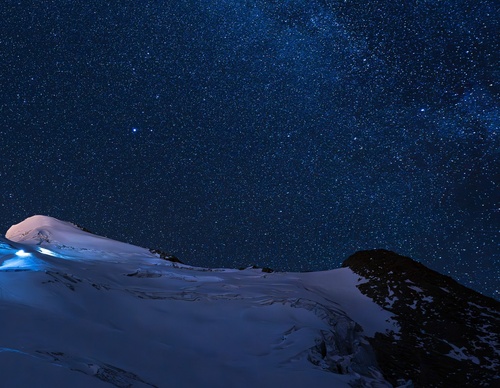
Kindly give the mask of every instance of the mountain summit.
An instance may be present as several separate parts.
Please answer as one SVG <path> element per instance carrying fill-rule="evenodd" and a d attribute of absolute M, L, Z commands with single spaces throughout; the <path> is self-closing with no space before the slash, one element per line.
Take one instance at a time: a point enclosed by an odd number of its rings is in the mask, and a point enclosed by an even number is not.
<path fill-rule="evenodd" d="M 46 246 L 52 246 L 58 250 L 75 253 L 80 252 L 91 251 L 115 255 L 121 253 L 142 255 L 147 254 L 147 249 L 95 235 L 73 223 L 62 221 L 52 217 L 40 215 L 36 215 L 26 219 L 18 224 L 11 226 L 6 233 L 5 237 L 9 240 L 29 245 Z"/>
<path fill-rule="evenodd" d="M 466 386 L 475 387 L 493 385 L 493 382 L 499 383 L 500 357 L 500 303 L 493 299 L 482 295 L 458 283 L 451 278 L 434 271 L 411 259 L 386 250 L 360 251 L 350 257 L 343 263 L 343 267 L 347 267 L 368 281 L 356 287 L 387 311 L 392 313 L 400 328 L 398 333 L 378 333 L 369 340 L 375 350 L 379 364 L 386 378 L 394 383 L 402 376 L 413 381 L 416 386 L 428 387 L 433 386 Z"/>
<path fill-rule="evenodd" d="M 121 387 L 249 387 L 304 386 L 327 387 L 421 387 L 444 386 L 460 381 L 461 386 L 493 385 L 498 382 L 498 304 L 411 260 L 387 251 L 360 252 L 350 257 L 341 268 L 329 271 L 304 273 L 270 273 L 253 267 L 244 270 L 199 268 L 166 260 L 153 251 L 93 235 L 70 223 L 43 216 L 34 216 L 10 228 L 5 239 L 0 239 L 0 383 L 4 387 L 24 386 Z"/>

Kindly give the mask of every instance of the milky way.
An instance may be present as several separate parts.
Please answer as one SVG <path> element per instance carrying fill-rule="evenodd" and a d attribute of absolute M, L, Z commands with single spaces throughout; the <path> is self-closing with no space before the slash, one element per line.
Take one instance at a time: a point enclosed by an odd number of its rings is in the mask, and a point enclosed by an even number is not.
<path fill-rule="evenodd" d="M 238 267 L 254 264 L 292 271 L 336 268 L 349 255 L 360 249 L 386 248 L 411 257 L 488 295 L 499 297 L 499 254 L 498 133 L 500 120 L 499 55 L 499 7 L 496 1 L 368 1 L 153 1 L 55 1 L 47 2 L 3 2 L 1 9 L 0 64 L 1 73 L 0 136 L 1 226 L 5 232 L 10 225 L 34 214 L 45 214 L 80 224 L 99 234 L 143 246 L 164 249 L 193 265 Z"/>

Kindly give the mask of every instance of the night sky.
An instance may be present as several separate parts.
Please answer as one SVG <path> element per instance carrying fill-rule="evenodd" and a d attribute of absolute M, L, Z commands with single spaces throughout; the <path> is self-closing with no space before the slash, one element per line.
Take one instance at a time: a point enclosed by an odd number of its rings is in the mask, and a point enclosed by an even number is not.
<path fill-rule="evenodd" d="M 467 1 L 211 0 L 111 1 L 77 0 L 19 1 L 3 0 L 0 9 L 0 194 L 0 232 L 31 215 L 44 214 L 82 225 L 98 234 L 142 246 L 163 249 L 192 265 L 240 267 L 255 264 L 290 271 L 333 269 L 358 249 L 385 248 L 410 256 L 472 288 L 499 299 L 500 293 L 499 236 L 500 214 L 499 195 L 500 59 L 499 1 Z"/>

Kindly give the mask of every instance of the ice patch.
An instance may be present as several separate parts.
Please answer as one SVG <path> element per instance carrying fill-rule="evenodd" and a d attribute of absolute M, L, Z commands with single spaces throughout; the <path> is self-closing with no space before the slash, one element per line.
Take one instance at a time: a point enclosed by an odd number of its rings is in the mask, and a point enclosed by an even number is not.
<path fill-rule="evenodd" d="M 37 251 L 45 255 L 51 256 L 54 257 L 63 258 L 64 256 L 62 255 L 45 248 L 41 247 L 39 247 L 38 246 Z"/>
<path fill-rule="evenodd" d="M 387 297 L 386 297 L 385 301 L 386 305 L 385 307 L 388 308 L 392 308 L 394 303 L 395 302 L 399 300 L 397 299 L 399 298 L 395 297 L 391 299 Z"/>
<path fill-rule="evenodd" d="M 398 298 L 394 296 L 394 292 L 388 285 L 388 297 L 385 298 L 386 308 L 392 308 L 394 303 L 394 302 L 398 300 Z"/>
<path fill-rule="evenodd" d="M 391 297 L 395 294 L 394 293 L 390 287 L 388 285 L 388 289 L 389 297 Z"/>
<path fill-rule="evenodd" d="M 474 356 L 469 356 L 465 354 L 466 349 L 465 347 L 459 348 L 457 346 L 446 341 L 443 341 L 448 344 L 452 349 L 446 356 L 453 358 L 460 361 L 463 360 L 468 360 L 472 362 L 477 365 L 481 364 L 480 363 L 478 358 Z"/>

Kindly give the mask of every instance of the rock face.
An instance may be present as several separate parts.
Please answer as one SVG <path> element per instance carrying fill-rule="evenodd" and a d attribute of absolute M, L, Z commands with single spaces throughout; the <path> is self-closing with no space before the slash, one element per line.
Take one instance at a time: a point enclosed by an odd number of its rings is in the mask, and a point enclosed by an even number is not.
<path fill-rule="evenodd" d="M 170 261 L 174 263 L 178 263 L 183 264 L 183 262 L 174 255 L 157 249 L 149 249 L 149 251 L 153 254 L 157 255 L 159 257 L 164 260 Z"/>
<path fill-rule="evenodd" d="M 416 387 L 441 387 L 456 386 L 467 387 L 500 386 L 500 303 L 459 284 L 451 278 L 440 274 L 411 259 L 386 250 L 358 251 L 342 264 L 369 281 L 358 286 L 359 290 L 385 309 L 395 314 L 394 319 L 400 324 L 400 332 L 385 334 L 378 333 L 370 341 L 375 350 L 376 356 L 385 378 L 393 384 L 397 384 L 397 378 L 411 379 Z"/>

